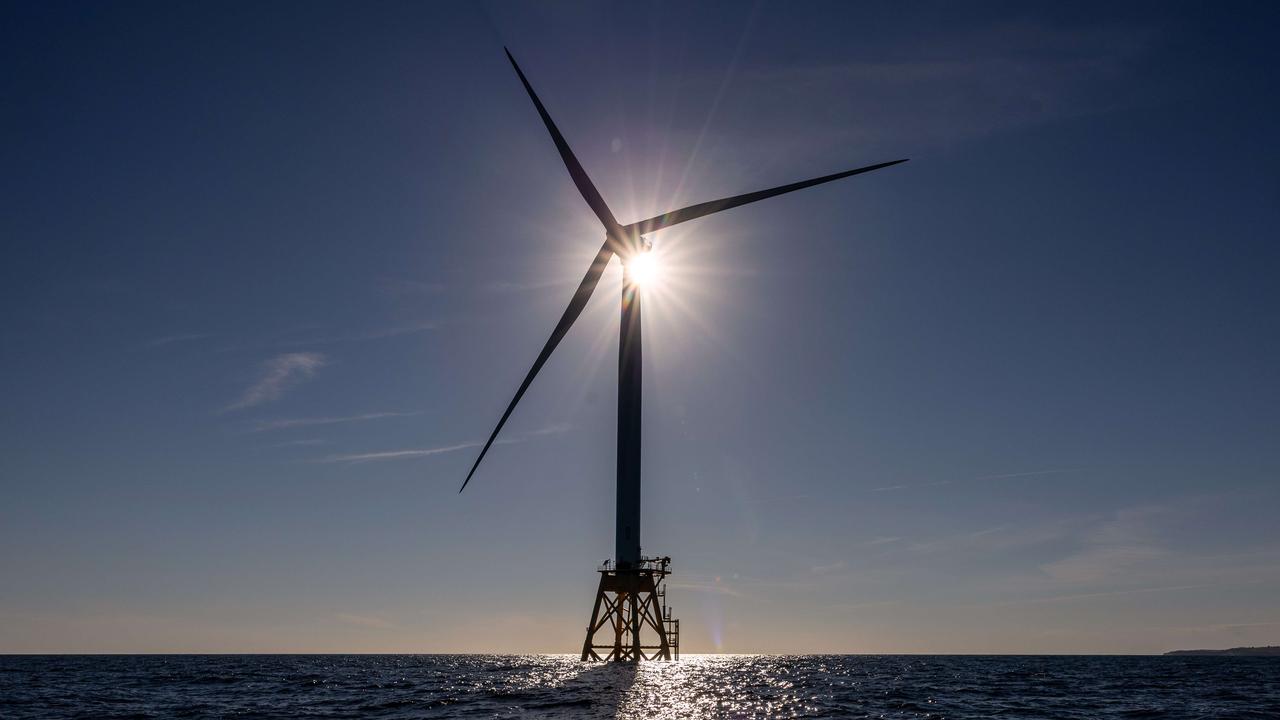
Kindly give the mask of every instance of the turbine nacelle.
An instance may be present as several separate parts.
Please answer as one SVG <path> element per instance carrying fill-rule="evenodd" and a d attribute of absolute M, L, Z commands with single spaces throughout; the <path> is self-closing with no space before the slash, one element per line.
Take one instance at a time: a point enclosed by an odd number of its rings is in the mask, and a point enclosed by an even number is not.
<path fill-rule="evenodd" d="M 605 242 L 613 253 L 625 264 L 632 257 L 648 252 L 652 247 L 652 243 L 642 236 L 639 232 L 627 227 L 620 227 L 614 232 L 606 231 Z"/>

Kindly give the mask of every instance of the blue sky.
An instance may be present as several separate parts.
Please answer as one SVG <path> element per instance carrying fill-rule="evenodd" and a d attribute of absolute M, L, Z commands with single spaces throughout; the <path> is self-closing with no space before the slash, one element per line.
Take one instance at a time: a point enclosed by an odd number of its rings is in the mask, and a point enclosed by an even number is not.
<path fill-rule="evenodd" d="M 701 219 L 654 236 L 667 278 L 646 300 L 645 552 L 674 556 L 671 598 L 690 652 L 1156 652 L 1174 648 L 1280 643 L 1278 305 L 1275 11 L 1263 4 L 654 4 L 8 5 L 4 7 L 0 298 L 0 651 L 574 651 L 591 605 L 595 566 L 612 552 L 617 266 L 533 387 L 465 495 L 455 491 L 602 239 L 501 51 L 509 45 L 621 222 L 683 205 L 903 156 L 912 163 Z"/>

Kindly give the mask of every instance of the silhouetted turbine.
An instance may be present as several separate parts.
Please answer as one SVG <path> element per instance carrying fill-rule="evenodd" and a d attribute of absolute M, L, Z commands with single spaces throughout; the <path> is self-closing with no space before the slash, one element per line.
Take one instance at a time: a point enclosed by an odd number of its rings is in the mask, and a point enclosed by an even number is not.
<path fill-rule="evenodd" d="M 544 123 L 577 189 L 604 226 L 606 238 L 563 314 L 476 459 L 459 491 L 464 490 L 515 408 L 542 367 L 586 306 L 610 260 L 616 254 L 634 253 L 642 248 L 642 236 L 677 224 L 764 199 L 906 162 L 904 159 L 872 165 L 773 188 L 693 205 L 625 226 L 619 224 L 571 149 L 510 52 L 503 48 Z"/>

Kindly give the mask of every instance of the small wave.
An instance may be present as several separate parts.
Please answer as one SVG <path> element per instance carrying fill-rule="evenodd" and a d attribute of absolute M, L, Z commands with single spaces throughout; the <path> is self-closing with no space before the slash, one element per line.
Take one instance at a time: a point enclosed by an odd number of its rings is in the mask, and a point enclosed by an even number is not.
<path fill-rule="evenodd" d="M 240 656 L 82 657 L 0 656 L 0 716 L 7 720 L 40 720 L 71 717 L 113 718 L 230 717 L 289 718 L 447 718 L 460 716 L 600 719 L 620 717 L 672 718 L 872 717 L 896 720 L 1054 717 L 1066 720 L 1236 718 L 1251 720 L 1280 718 L 1279 662 L 1264 658 L 1242 658 L 1211 664 L 1138 657 L 1061 657 L 691 656 L 674 663 L 646 663 L 638 667 L 584 664 L 568 656 Z"/>

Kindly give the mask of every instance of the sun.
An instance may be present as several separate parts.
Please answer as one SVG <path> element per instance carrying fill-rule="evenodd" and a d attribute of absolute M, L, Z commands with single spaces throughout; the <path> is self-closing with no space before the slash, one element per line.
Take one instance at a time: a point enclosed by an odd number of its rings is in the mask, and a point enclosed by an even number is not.
<path fill-rule="evenodd" d="M 661 264 L 653 251 L 644 251 L 632 257 L 627 264 L 627 272 L 631 281 L 641 287 L 652 287 L 661 281 Z"/>

